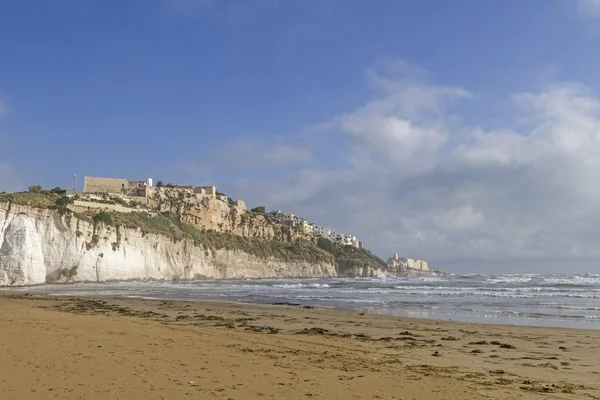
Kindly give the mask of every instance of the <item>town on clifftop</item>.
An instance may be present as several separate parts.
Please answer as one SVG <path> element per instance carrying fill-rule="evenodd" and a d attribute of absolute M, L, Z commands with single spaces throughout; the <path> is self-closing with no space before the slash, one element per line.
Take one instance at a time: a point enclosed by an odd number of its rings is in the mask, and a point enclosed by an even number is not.
<path fill-rule="evenodd" d="M 161 180 L 154 185 L 152 179 L 140 180 L 85 176 L 82 193 L 77 191 L 74 177 L 72 190 L 53 189 L 53 191 L 69 199 L 69 209 L 82 214 L 87 212 L 148 213 L 152 214 L 165 211 L 164 203 L 169 202 L 169 212 L 175 208 L 179 211 L 188 207 L 187 222 L 196 225 L 200 228 L 239 234 L 239 232 L 225 228 L 222 223 L 210 224 L 203 220 L 203 216 L 189 211 L 193 204 L 205 204 L 210 199 L 222 202 L 235 209 L 238 214 L 262 215 L 266 219 L 282 225 L 288 226 L 304 238 L 319 244 L 320 248 L 328 248 L 330 242 L 339 248 L 349 247 L 368 252 L 359 238 L 347 232 L 337 232 L 325 226 L 317 224 L 295 214 L 278 210 L 267 212 L 264 206 L 259 206 L 247 211 L 245 202 L 241 200 L 234 200 L 225 194 L 217 191 L 214 185 L 203 186 L 164 184 Z M 396 253 L 385 262 L 373 255 L 382 272 L 400 276 L 411 275 L 446 274 L 443 271 L 429 268 L 427 261 L 402 257 Z M 41 190 L 40 185 L 29 187 L 29 192 Z M 172 199 L 185 200 L 174 207 Z"/>

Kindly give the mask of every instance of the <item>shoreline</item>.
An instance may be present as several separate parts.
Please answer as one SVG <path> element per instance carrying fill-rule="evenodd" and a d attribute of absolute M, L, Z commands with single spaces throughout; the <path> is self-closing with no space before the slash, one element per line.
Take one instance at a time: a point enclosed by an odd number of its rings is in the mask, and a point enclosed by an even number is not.
<path fill-rule="evenodd" d="M 212 381 L 220 381 L 223 391 L 203 392 L 213 397 L 240 399 L 263 397 L 256 393 L 282 398 L 346 398 L 481 399 L 539 398 L 540 393 L 554 394 L 555 398 L 600 399 L 600 365 L 596 355 L 600 348 L 600 332 L 592 330 L 465 323 L 358 313 L 345 309 L 231 302 L 215 300 L 174 300 L 92 296 L 51 296 L 19 291 L 0 291 L 0 336 L 9 338 L 10 348 L 17 346 L 22 336 L 40 337 L 41 342 L 29 349 L 28 358 L 20 351 L 17 364 L 24 362 L 56 363 L 58 358 L 68 364 L 73 362 L 72 344 L 87 346 L 100 338 L 111 338 L 119 330 L 112 353 L 94 351 L 93 361 L 109 368 L 116 353 L 125 359 L 138 357 L 143 350 L 142 364 L 156 360 L 155 373 L 161 376 L 176 368 L 180 360 L 170 358 L 175 351 L 183 358 L 188 353 L 198 354 L 195 363 L 209 363 L 195 376 L 173 388 L 169 382 L 164 383 L 165 398 L 186 398 L 183 392 L 175 396 L 171 390 L 206 390 Z M 18 390 L 6 376 L 0 384 L 0 398 L 47 399 L 19 392 L 21 397 L 7 395 L 7 388 Z M 138 397 L 148 389 L 143 386 L 132 388 L 123 387 L 119 390 L 133 390 L 127 398 L 161 398 L 152 396 Z M 14 370 L 16 360 L 1 359 L 0 366 L 7 371 Z M 225 382 L 239 382 L 251 391 L 244 395 Z M 90 330 L 83 332 L 63 328 L 72 324 L 90 325 Z M 49 330 L 59 332 L 66 339 L 42 338 Z M 264 376 L 278 374 L 282 369 L 286 373 L 278 376 L 279 385 Z M 150 341 L 146 350 L 139 347 L 138 339 Z M 186 340 L 171 343 L 172 336 L 183 335 Z M 240 377 L 255 373 L 258 365 L 262 373 L 247 379 Z M 187 383 L 207 379 L 199 388 Z M 254 367 L 240 363 L 251 358 Z M 189 359 L 185 364 L 191 369 L 195 362 Z M 37 347 L 45 344 L 47 353 Z M 210 370 L 210 379 L 203 376 Z"/>
<path fill-rule="evenodd" d="M 567 329 L 591 331 L 600 331 L 600 324 L 597 320 L 582 318 L 550 318 L 534 318 L 522 316 L 517 317 L 489 315 L 484 316 L 478 315 L 470 315 L 456 311 L 447 313 L 451 318 L 442 317 L 443 310 L 434 311 L 430 310 L 419 311 L 398 309 L 397 311 L 386 311 L 381 307 L 376 307 L 356 305 L 325 305 L 303 300 L 297 305 L 311 308 L 324 309 L 334 309 L 343 312 L 362 312 L 395 318 L 404 318 L 428 321 L 445 321 L 469 324 L 479 324 L 483 325 L 521 327 Z M 111 287 L 109 283 L 98 283 L 91 282 L 87 283 L 48 284 L 29 286 L 0 288 L 0 297 L 3 292 L 10 293 L 32 293 L 40 296 L 67 297 L 71 296 L 93 298 L 137 298 L 147 300 L 161 300 L 195 302 L 218 302 L 253 305 L 277 305 L 277 303 L 289 304 L 297 302 L 292 298 L 280 301 L 244 301 L 240 299 L 225 299 L 214 297 L 195 297 L 189 298 L 179 295 L 170 295 L 148 296 L 140 294 L 106 294 L 82 291 L 77 293 L 61 293 L 49 291 L 35 291 L 36 288 L 50 287 L 65 288 L 72 286 L 100 285 L 105 287 L 109 292 Z M 430 313 L 431 317 L 416 316 L 406 315 L 410 313 Z M 302 280 L 318 280 L 323 278 L 305 278 Z M 589 327 L 583 326 L 587 324 L 594 325 Z M 168 281 L 167 283 L 176 283 L 176 281 Z M 120 283 L 130 283 L 128 280 Z M 146 283 L 139 280 L 140 284 Z"/>
<path fill-rule="evenodd" d="M 99 300 L 125 301 L 129 300 L 136 301 L 161 302 L 192 303 L 204 308 L 208 305 L 218 305 L 241 306 L 250 308 L 261 309 L 281 308 L 286 309 L 301 309 L 344 314 L 351 318 L 363 313 L 372 318 L 378 317 L 406 322 L 419 322 L 424 324 L 439 323 L 450 323 L 460 325 L 485 327 L 538 329 L 543 330 L 547 329 L 554 330 L 577 331 L 582 333 L 589 332 L 596 332 L 600 334 L 600 329 L 557 326 L 511 324 L 487 322 L 471 322 L 458 320 L 415 317 L 366 311 L 366 307 L 352 306 L 330 306 L 308 305 L 291 302 L 247 302 L 235 300 L 227 300 L 212 298 L 194 298 L 186 299 L 178 297 L 159 297 L 132 295 L 101 295 L 93 294 L 87 295 L 71 294 L 49 293 L 23 292 L 29 296 L 37 296 L 41 299 L 48 300 L 55 298 L 63 298 Z M 3 296 L 0 291 L 0 298 Z"/>

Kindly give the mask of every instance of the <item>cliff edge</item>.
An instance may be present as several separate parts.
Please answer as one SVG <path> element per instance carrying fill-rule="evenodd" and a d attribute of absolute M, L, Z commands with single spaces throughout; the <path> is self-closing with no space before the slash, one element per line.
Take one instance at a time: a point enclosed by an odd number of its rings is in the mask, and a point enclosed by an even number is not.
<path fill-rule="evenodd" d="M 176 215 L 166 214 L 100 212 L 84 214 L 76 213 L 61 205 L 61 197 L 41 194 L 31 194 L 24 205 L 23 198 L 0 197 L 0 286 L 34 285 L 47 283 L 120 281 L 125 280 L 181 280 L 204 279 L 320 277 L 337 277 L 335 258 L 311 242 L 300 240 L 288 243 L 238 236 L 230 233 L 203 231 L 180 221 Z"/>

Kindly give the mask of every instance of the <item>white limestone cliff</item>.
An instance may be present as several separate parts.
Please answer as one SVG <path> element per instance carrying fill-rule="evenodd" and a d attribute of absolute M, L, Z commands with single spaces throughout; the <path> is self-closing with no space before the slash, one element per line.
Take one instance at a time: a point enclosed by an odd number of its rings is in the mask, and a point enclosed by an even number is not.
<path fill-rule="evenodd" d="M 0 202 L 0 286 L 34 285 L 48 283 L 79 282 L 100 282 L 126 280 L 174 280 L 248 278 L 336 277 L 336 266 L 328 263 L 312 263 L 304 261 L 288 261 L 271 258 L 262 259 L 238 250 L 207 250 L 194 244 L 191 240 L 174 241 L 166 236 L 150 234 L 146 235 L 139 230 L 100 225 L 96 226 L 71 215 L 62 216 L 56 211 Z"/>

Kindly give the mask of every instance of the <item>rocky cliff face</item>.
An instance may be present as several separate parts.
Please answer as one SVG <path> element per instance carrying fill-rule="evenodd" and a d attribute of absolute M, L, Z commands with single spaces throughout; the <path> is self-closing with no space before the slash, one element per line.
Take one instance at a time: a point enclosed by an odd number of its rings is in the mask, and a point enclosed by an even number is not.
<path fill-rule="evenodd" d="M 354 265 L 346 265 L 338 267 L 338 275 L 341 277 L 347 277 L 351 278 L 358 277 L 383 277 L 387 274 L 382 269 L 374 268 L 373 266 L 365 265 L 360 265 L 356 264 Z"/>
<path fill-rule="evenodd" d="M 63 215 L 54 210 L 30 207 L 7 202 L 0 202 L 0 286 L 27 285 L 67 282 L 101 282 L 123 280 L 185 280 L 209 278 L 221 279 L 232 278 L 336 277 L 336 265 L 324 262 L 310 262 L 298 260 L 280 260 L 273 257 L 259 258 L 240 250 L 210 249 L 195 245 L 193 240 L 187 239 L 175 241 L 165 236 L 157 234 L 145 234 L 140 230 L 92 223 L 68 213 Z M 270 227 L 268 221 L 252 229 L 246 224 L 230 224 L 232 233 L 275 239 L 279 238 L 287 240 L 287 236 L 277 232 L 277 226 Z M 217 225 L 225 221 L 242 218 L 223 202 L 229 211 L 223 209 L 224 221 L 212 217 L 210 224 Z M 199 207 L 197 216 L 193 210 L 182 213 L 183 218 L 203 218 L 208 221 Z M 223 207 L 214 201 L 207 207 Z"/>
<path fill-rule="evenodd" d="M 246 212 L 245 208 L 232 203 L 212 197 L 188 192 L 181 190 L 166 189 L 162 188 L 153 193 L 150 200 L 152 205 L 162 212 L 168 212 L 179 215 L 182 221 L 193 225 L 201 229 L 213 230 L 246 237 L 277 241 L 285 243 L 292 243 L 298 239 L 315 241 L 313 237 L 296 228 L 271 221 L 262 215 Z"/>

